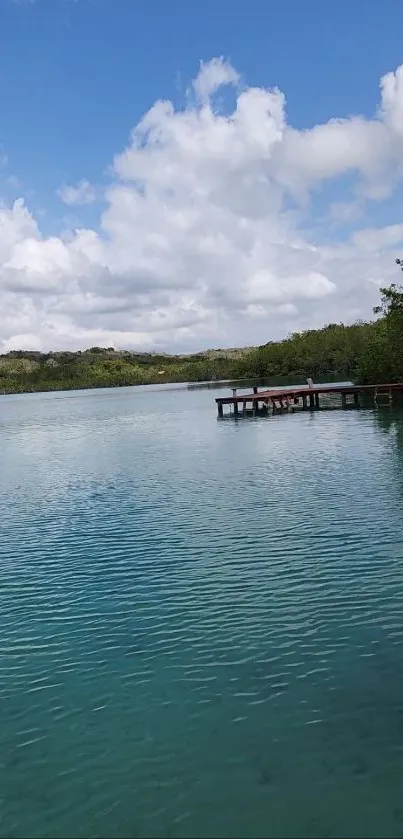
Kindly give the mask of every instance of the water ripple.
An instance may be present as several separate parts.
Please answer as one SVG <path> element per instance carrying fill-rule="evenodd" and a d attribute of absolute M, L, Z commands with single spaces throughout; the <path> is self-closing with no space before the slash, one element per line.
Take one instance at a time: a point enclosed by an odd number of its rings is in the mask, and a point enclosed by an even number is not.
<path fill-rule="evenodd" d="M 403 419 L 397 412 L 348 411 L 217 424 L 208 391 L 164 392 L 132 389 L 65 400 L 44 396 L 2 401 L 0 494 L 2 538 L 0 602 L 2 619 L 0 697 L 2 702 L 0 835 L 16 837 L 133 837 L 402 836 L 401 784 L 403 720 L 402 689 L 403 525 Z"/>

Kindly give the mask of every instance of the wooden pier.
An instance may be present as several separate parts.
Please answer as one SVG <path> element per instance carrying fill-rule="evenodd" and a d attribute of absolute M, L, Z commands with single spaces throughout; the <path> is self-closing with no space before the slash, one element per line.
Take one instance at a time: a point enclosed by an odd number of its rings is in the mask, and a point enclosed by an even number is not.
<path fill-rule="evenodd" d="M 230 415 L 235 417 L 265 413 L 292 412 L 300 410 L 315 410 L 338 407 L 344 408 L 353 407 L 358 408 L 370 399 L 375 406 L 383 404 L 393 404 L 394 395 L 403 394 L 403 382 L 399 383 L 371 385 L 317 385 L 311 384 L 304 386 L 287 387 L 282 389 L 275 389 L 259 390 L 255 386 L 252 393 L 244 393 L 238 394 L 237 389 L 233 389 L 231 397 L 218 397 L 216 401 L 219 418 L 225 416 L 224 407 L 230 405 Z"/>

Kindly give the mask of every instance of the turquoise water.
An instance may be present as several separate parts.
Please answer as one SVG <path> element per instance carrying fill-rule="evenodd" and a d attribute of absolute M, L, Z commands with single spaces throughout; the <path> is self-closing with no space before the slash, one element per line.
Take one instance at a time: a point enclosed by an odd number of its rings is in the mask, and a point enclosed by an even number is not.
<path fill-rule="evenodd" d="M 403 835 L 403 418 L 396 410 L 336 411 L 217 422 L 214 399 L 220 391 L 142 388 L 0 398 L 0 621 L 0 835 L 15 837 L 399 837 Z"/>

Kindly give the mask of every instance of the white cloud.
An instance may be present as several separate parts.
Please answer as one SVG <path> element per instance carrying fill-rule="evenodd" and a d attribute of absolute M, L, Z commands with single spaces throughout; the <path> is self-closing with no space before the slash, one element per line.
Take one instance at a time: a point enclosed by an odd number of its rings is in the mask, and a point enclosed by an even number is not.
<path fill-rule="evenodd" d="M 221 87 L 225 85 L 237 84 L 240 78 L 237 72 L 228 61 L 221 57 L 219 58 L 214 58 L 207 63 L 203 62 L 200 63 L 200 71 L 193 84 L 196 94 L 202 102 L 208 103 L 210 97 Z"/>
<path fill-rule="evenodd" d="M 64 203 L 69 206 L 78 205 L 85 205 L 93 203 L 96 199 L 96 192 L 93 186 L 87 180 L 83 179 L 75 185 L 64 185 L 57 190 L 57 194 Z"/>
<path fill-rule="evenodd" d="M 128 145 L 113 161 L 111 183 L 102 196 L 106 204 L 97 229 L 79 229 L 46 238 L 22 199 L 0 209 L 0 301 L 3 313 L 0 340 L 4 349 L 30 343 L 44 348 L 79 347 L 95 344 L 189 350 L 205 346 L 249 344 L 284 336 L 288 331 L 369 315 L 377 297 L 376 285 L 395 276 L 395 250 L 403 240 L 403 218 L 388 227 L 357 230 L 343 242 L 331 243 L 314 231 L 316 220 L 308 197 L 320 188 L 325 204 L 327 182 L 347 175 L 355 186 L 335 204 L 329 193 L 328 216 L 356 222 L 371 199 L 378 203 L 388 197 L 403 176 L 403 68 L 381 79 L 381 99 L 372 119 L 354 115 L 298 131 L 287 123 L 285 95 L 278 90 L 242 86 L 238 72 L 222 58 L 202 64 L 184 109 L 176 110 L 170 101 L 157 101 L 134 128 Z M 84 179 L 74 186 L 64 186 L 58 193 L 67 205 L 90 203 L 96 196 L 92 185 Z M 236 105 L 225 113 L 225 91 L 230 84 Z"/>
<path fill-rule="evenodd" d="M 403 243 L 403 223 L 398 223 L 377 229 L 375 228 L 364 229 L 356 233 L 353 237 L 353 242 L 360 250 L 376 252 L 388 247 L 399 245 Z"/>

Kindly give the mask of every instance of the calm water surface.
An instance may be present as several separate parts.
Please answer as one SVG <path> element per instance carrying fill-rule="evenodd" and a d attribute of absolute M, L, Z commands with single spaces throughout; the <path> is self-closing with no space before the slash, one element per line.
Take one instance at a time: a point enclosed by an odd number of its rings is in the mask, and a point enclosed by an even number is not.
<path fill-rule="evenodd" d="M 214 401 L 219 392 L 179 389 L 140 388 L 105 391 L 0 398 L 0 709 L 0 835 L 15 837 L 361 837 L 403 837 L 403 418 L 397 411 L 339 411 L 217 422 Z"/>

